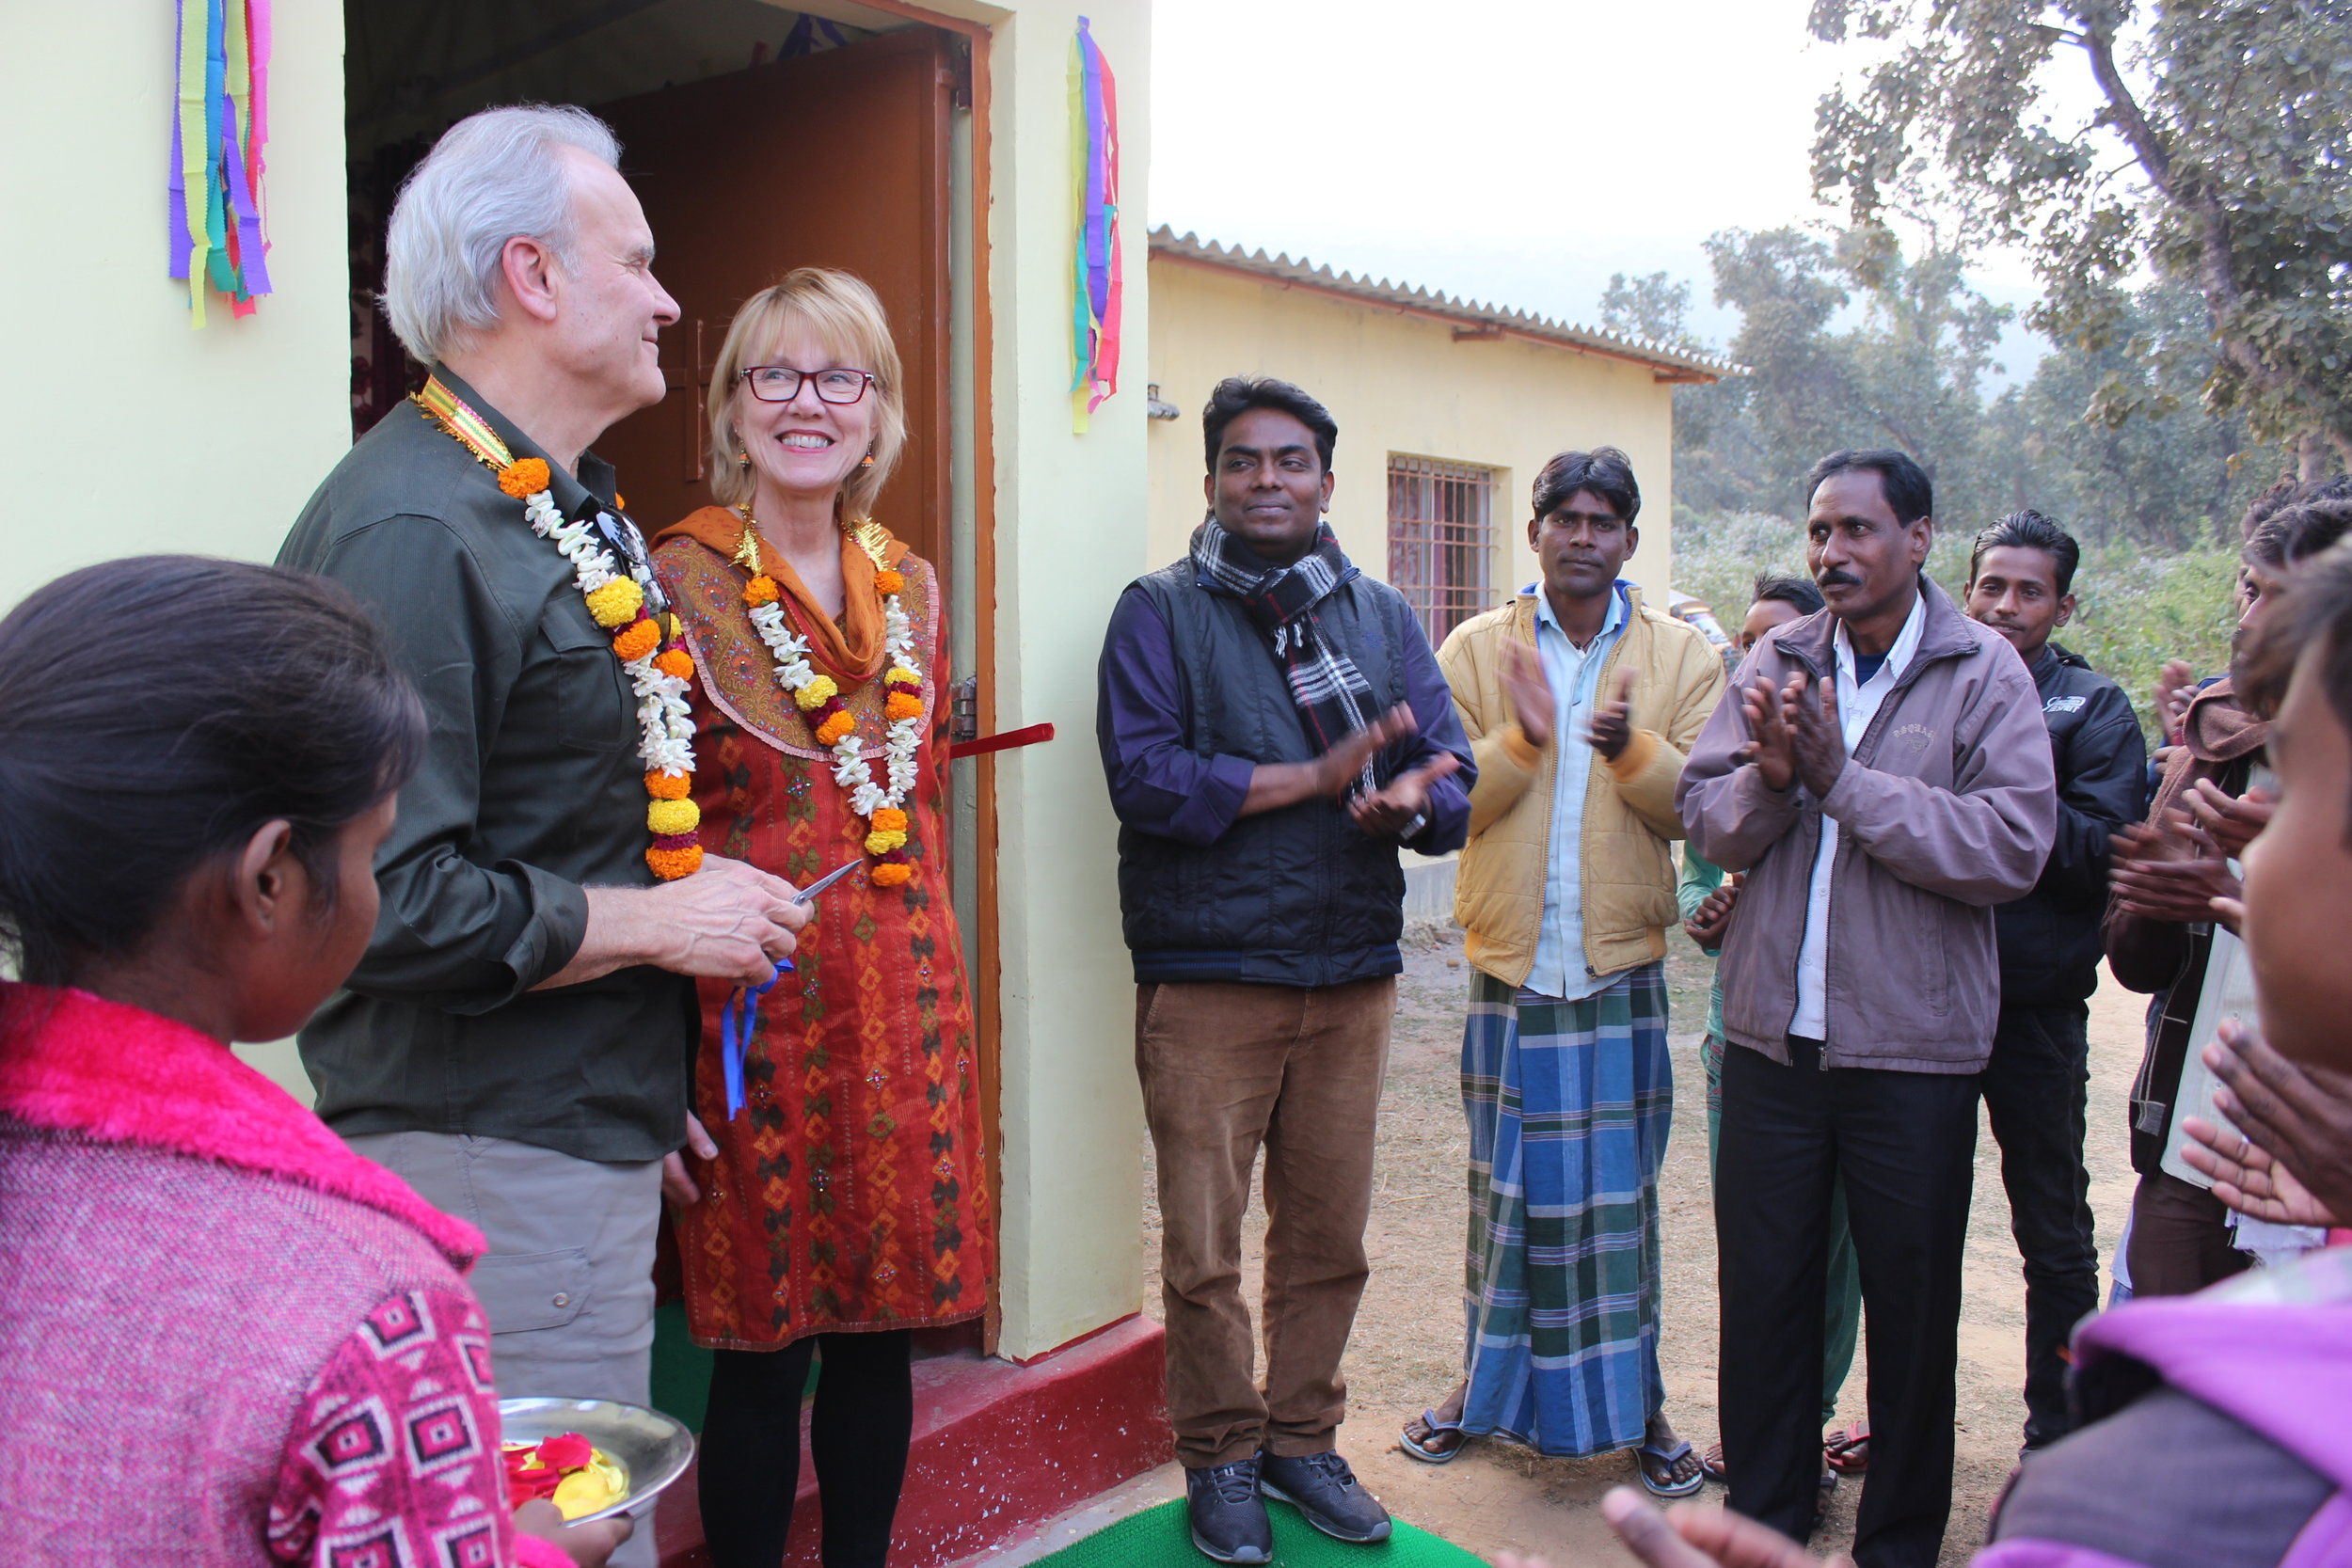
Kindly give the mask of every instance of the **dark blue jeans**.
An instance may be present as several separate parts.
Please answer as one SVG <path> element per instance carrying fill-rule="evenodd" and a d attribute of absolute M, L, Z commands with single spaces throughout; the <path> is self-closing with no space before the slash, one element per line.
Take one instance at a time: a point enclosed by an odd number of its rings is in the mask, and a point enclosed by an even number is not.
<path fill-rule="evenodd" d="M 2042 1006 L 2005 1006 L 2001 1009 L 1990 1060 L 1980 1079 L 1992 1132 L 2001 1152 L 2001 1167 L 2026 1285 L 2026 1358 L 2025 1447 L 2037 1449 L 2070 1432 L 2065 1395 L 2065 1349 L 2075 1326 L 2098 1307 L 2098 1261 L 2084 1156 L 2087 1084 L 2087 1006 L 2079 1003 Z"/>

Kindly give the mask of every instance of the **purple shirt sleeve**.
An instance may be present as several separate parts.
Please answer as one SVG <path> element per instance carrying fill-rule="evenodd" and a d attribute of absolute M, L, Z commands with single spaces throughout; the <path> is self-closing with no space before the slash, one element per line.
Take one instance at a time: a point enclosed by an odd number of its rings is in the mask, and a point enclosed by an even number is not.
<path fill-rule="evenodd" d="M 1428 820 L 1418 835 L 1404 841 L 1406 847 L 1429 856 L 1460 849 L 1466 841 L 1470 813 L 1469 793 L 1477 774 L 1473 754 L 1439 666 L 1417 625 L 1404 651 L 1406 698 L 1415 715 L 1420 733 L 1404 743 L 1399 771 L 1420 766 L 1439 753 L 1452 753 L 1459 763 L 1455 772 L 1429 786 L 1426 809 Z"/>
<path fill-rule="evenodd" d="M 1121 595 L 1111 617 L 1099 671 L 1098 738 L 1115 814 L 1128 827 L 1196 846 L 1214 844 L 1233 823 L 1247 796 L 1255 765 L 1249 758 L 1227 754 L 1202 758 L 1184 745 L 1169 627 L 1145 594 L 1131 590 Z"/>

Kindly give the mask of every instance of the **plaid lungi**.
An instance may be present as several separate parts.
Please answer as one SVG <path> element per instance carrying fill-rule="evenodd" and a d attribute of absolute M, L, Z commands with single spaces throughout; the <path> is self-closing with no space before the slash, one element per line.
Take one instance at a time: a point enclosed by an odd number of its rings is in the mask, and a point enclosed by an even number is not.
<path fill-rule="evenodd" d="M 1572 1003 L 1540 996 L 1473 972 L 1462 1058 L 1462 1096 L 1470 1128 L 1467 1375 L 1464 1431 L 1515 1438 L 1548 1455 L 1582 1456 L 1638 1445 L 1664 1396 L 1658 1357 L 1661 1276 L 1657 1182 L 1671 1121 L 1672 1089 L 1662 965 L 1653 962 L 1626 973 L 1597 994 Z"/>

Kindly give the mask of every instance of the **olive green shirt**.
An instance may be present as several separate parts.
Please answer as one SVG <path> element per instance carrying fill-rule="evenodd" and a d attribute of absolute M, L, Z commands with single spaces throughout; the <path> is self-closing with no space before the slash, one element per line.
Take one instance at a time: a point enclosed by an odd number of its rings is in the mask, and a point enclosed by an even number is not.
<path fill-rule="evenodd" d="M 501 493 L 494 474 L 414 404 L 403 404 L 360 439 L 312 496 L 280 550 L 278 563 L 332 577 L 372 610 L 426 706 L 430 733 L 423 765 L 399 796 L 397 822 L 375 864 L 383 910 L 361 965 L 298 1036 L 320 1116 L 343 1135 L 417 1130 L 512 1139 L 601 1162 L 655 1160 L 681 1144 L 695 1002 L 691 981 L 642 966 L 551 991 L 532 990 L 569 962 L 586 931 L 588 886 L 648 886 L 646 805 L 634 699 L 608 635 L 596 625 L 557 546 L 532 533 L 520 502 Z M 612 470 L 590 454 L 575 477 L 552 463 L 552 500 L 568 517 L 612 512 Z M 516 457 L 547 455 L 445 369 L 440 379 L 490 422 Z"/>

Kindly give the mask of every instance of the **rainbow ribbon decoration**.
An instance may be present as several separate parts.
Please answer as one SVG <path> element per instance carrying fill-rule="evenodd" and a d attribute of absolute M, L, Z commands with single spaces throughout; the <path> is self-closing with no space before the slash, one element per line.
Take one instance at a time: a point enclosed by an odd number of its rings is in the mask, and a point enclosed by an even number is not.
<path fill-rule="evenodd" d="M 193 327 L 205 325 L 205 285 L 230 296 L 236 317 L 255 311 L 255 296 L 270 293 L 260 202 L 267 129 L 267 80 L 272 40 L 271 0 L 179 0 L 175 113 L 168 183 L 169 277 L 188 281 Z"/>
<path fill-rule="evenodd" d="M 1117 391 L 1124 268 L 1118 230 L 1119 155 L 1115 79 L 1091 34 L 1089 19 L 1081 15 L 1073 46 L 1069 75 L 1072 104 L 1073 180 L 1079 213 L 1075 248 L 1073 316 L 1073 429 L 1080 435 L 1089 431 L 1090 412 Z"/>

